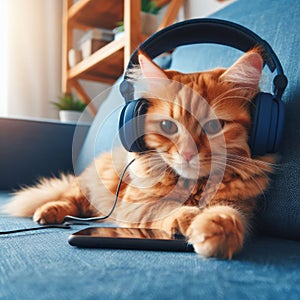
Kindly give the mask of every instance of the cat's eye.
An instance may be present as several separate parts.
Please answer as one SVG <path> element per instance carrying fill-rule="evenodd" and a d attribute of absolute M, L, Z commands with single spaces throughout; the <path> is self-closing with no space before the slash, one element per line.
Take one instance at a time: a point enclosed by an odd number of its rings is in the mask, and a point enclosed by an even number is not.
<path fill-rule="evenodd" d="M 222 129 L 224 126 L 225 122 L 223 120 L 213 119 L 204 124 L 203 129 L 205 133 L 209 135 L 213 135 L 219 133 Z"/>
<path fill-rule="evenodd" d="M 174 134 L 178 132 L 178 128 L 176 124 L 173 122 L 168 120 L 164 120 L 160 122 L 160 126 L 163 132 L 170 135 Z"/>

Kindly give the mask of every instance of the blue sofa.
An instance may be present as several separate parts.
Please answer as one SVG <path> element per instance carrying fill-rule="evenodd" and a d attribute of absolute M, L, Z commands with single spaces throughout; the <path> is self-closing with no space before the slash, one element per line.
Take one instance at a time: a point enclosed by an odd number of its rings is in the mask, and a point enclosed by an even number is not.
<path fill-rule="evenodd" d="M 79 249 L 68 245 L 67 240 L 71 233 L 85 227 L 79 224 L 70 229 L 53 229 L 0 236 L 0 299 L 221 299 L 300 299 L 300 121 L 300 69 L 299 58 L 300 4 L 298 0 L 283 1 L 249 0 L 239 0 L 212 16 L 239 23 L 252 29 L 269 42 L 279 57 L 289 81 L 288 87 L 283 99 L 286 103 L 286 123 L 283 142 L 280 151 L 282 155 L 282 164 L 280 170 L 274 176 L 270 189 L 260 201 L 261 205 L 255 221 L 255 235 L 247 241 L 242 252 L 235 256 L 232 261 L 216 259 L 203 259 L 192 253 L 121 250 Z M 112 136 L 116 136 L 118 115 L 122 101 L 117 87 L 114 87 L 109 97 L 102 106 L 91 127 L 82 126 L 78 128 L 71 124 L 2 118 L 0 122 L 0 205 L 9 201 L 10 191 L 20 185 L 30 184 L 38 177 L 58 174 L 60 171 L 71 172 L 74 163 L 75 174 L 79 172 L 100 152 L 112 148 Z M 177 48 L 172 55 L 169 67 L 185 72 L 195 71 L 220 66 L 228 66 L 241 54 L 237 51 L 226 47 L 207 45 L 194 45 Z M 34 226 L 33 220 L 0 215 L 0 231 Z M 266 71 L 262 85 L 264 90 L 270 91 L 270 74 Z M 75 132 L 76 148 L 72 153 L 72 140 Z"/>

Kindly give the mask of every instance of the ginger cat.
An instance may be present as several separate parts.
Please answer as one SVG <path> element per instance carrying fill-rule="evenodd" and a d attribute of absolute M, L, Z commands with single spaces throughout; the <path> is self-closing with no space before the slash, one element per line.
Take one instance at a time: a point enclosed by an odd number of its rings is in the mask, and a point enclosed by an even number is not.
<path fill-rule="evenodd" d="M 137 158 L 129 169 L 120 191 L 119 200 L 110 220 L 128 227 L 146 227 L 163 229 L 168 232 L 178 232 L 184 234 L 200 256 L 226 258 L 231 259 L 233 255 L 242 249 L 245 236 L 249 230 L 251 218 L 259 195 L 263 194 L 269 183 L 268 174 L 272 173 L 275 160 L 275 155 L 267 155 L 253 158 L 247 142 L 251 127 L 251 100 L 259 90 L 259 83 L 263 66 L 263 61 L 258 49 L 253 49 L 245 54 L 228 69 L 219 69 L 189 74 L 184 74 L 170 70 L 162 70 L 143 53 L 139 53 L 140 74 L 146 81 L 155 78 L 162 82 L 166 81 L 163 93 L 171 95 L 173 101 L 160 101 L 154 97 L 147 99 L 148 105 L 144 128 L 145 133 L 144 140 L 149 151 L 142 153 L 129 153 L 122 149 L 102 154 L 79 176 L 63 175 L 59 178 L 45 179 L 35 186 L 23 189 L 15 194 L 11 202 L 5 207 L 5 211 L 11 215 L 31 217 L 41 224 L 63 222 L 65 214 L 84 217 L 105 215 L 111 208 L 121 171 L 132 158 Z M 185 88 L 196 91 L 205 101 L 185 91 Z M 185 87 L 170 90 L 175 83 Z M 150 83 L 148 89 L 156 88 Z M 209 108 L 205 108 L 204 102 L 208 104 Z"/>

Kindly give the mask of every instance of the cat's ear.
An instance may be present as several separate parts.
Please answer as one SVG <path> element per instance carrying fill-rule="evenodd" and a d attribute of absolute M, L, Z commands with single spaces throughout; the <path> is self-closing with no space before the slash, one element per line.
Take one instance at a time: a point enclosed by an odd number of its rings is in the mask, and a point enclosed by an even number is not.
<path fill-rule="evenodd" d="M 139 52 L 138 58 L 142 73 L 144 78 L 161 78 L 166 79 L 168 78 L 164 71 L 150 59 L 147 55 L 142 52 Z"/>
<path fill-rule="evenodd" d="M 231 82 L 239 84 L 245 86 L 253 88 L 257 88 L 261 77 L 263 66 L 263 60 L 260 54 L 255 49 L 246 53 L 240 58 L 230 67 L 221 75 L 220 79 L 225 82 Z"/>

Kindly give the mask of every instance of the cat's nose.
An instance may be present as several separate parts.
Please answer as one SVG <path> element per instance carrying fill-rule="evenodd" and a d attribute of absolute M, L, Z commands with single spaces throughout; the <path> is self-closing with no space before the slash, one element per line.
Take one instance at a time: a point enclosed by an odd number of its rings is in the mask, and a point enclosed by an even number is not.
<path fill-rule="evenodd" d="M 185 151 L 186 152 L 182 152 L 181 155 L 184 159 L 187 163 L 188 162 L 197 154 L 195 152 Z"/>

